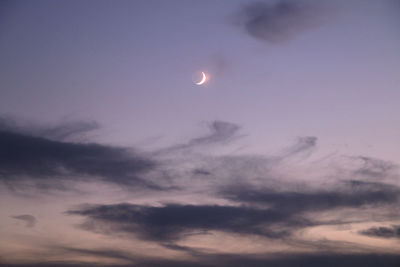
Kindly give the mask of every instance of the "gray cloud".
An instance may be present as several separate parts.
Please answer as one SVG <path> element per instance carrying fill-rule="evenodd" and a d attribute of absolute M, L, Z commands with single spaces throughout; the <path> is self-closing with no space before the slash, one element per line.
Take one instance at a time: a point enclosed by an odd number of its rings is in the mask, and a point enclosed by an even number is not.
<path fill-rule="evenodd" d="M 316 147 L 317 145 L 318 138 L 313 136 L 305 136 L 303 137 L 298 137 L 296 143 L 284 151 L 282 158 L 286 158 L 291 156 L 300 155 L 300 154 L 306 156 L 310 155 Z"/>
<path fill-rule="evenodd" d="M 203 175 L 208 176 L 206 175 L 211 175 L 211 172 L 208 171 L 203 169 L 197 168 L 199 169 L 194 169 L 193 172 L 194 175 Z"/>
<path fill-rule="evenodd" d="M 0 116 L 0 130 L 28 135 L 46 138 L 53 140 L 59 141 L 63 141 L 79 139 L 84 138 L 87 133 L 91 132 L 100 128 L 100 124 L 95 121 L 64 121 L 64 122 L 51 125 L 44 125 L 36 123 L 29 122 L 21 120 L 17 120 L 10 116 Z"/>
<path fill-rule="evenodd" d="M 261 155 L 232 154 L 232 155 L 211 156 L 203 155 L 197 157 L 193 156 L 191 159 L 195 165 L 190 175 L 197 178 L 201 176 L 209 181 L 216 181 L 219 185 L 227 183 L 230 184 L 235 180 L 239 185 L 245 182 L 250 183 L 257 180 L 264 185 L 269 184 L 280 183 L 277 178 L 277 174 L 281 169 L 285 169 L 287 165 L 293 163 L 292 160 L 296 161 L 305 159 L 317 148 L 317 138 L 312 136 L 306 136 L 297 138 L 295 143 L 276 155 L 265 156 Z"/>
<path fill-rule="evenodd" d="M 386 254 L 346 254 L 324 253 L 314 253 L 288 254 L 282 253 L 284 254 L 278 254 L 279 257 L 268 255 L 242 255 L 222 254 L 210 255 L 207 260 L 203 261 L 204 266 L 238 266 L 261 267 L 269 266 L 280 267 L 301 267 L 305 266 L 310 267 L 328 267 L 332 266 L 349 267 L 359 266 L 372 267 L 384 266 L 393 267 L 397 266 L 400 259 L 400 255 Z M 170 266 L 174 266 L 172 263 Z"/>
<path fill-rule="evenodd" d="M 366 230 L 360 231 L 361 234 L 373 237 L 386 238 L 396 238 L 400 239 L 400 225 L 394 225 L 390 227 L 373 227 Z"/>
<path fill-rule="evenodd" d="M 84 248 L 64 247 L 56 247 L 57 252 L 62 253 L 68 253 L 86 255 L 94 256 L 100 258 L 105 258 L 116 259 L 128 262 L 128 263 L 132 263 L 139 258 L 135 255 L 122 251 L 114 249 L 90 249 Z"/>
<path fill-rule="evenodd" d="M 214 144 L 227 142 L 232 140 L 238 137 L 237 134 L 240 128 L 239 126 L 233 123 L 222 121 L 216 121 L 210 122 L 208 126 L 210 133 L 204 136 L 191 139 L 186 143 L 182 144 L 174 145 L 165 149 L 158 151 L 158 153 L 167 153 L 203 146 Z"/>
<path fill-rule="evenodd" d="M 246 203 L 264 205 L 284 211 L 290 212 L 319 211 L 350 207 L 361 207 L 367 205 L 376 205 L 378 206 L 399 203 L 400 199 L 400 189 L 391 185 L 376 183 L 367 183 L 356 181 L 350 181 L 345 189 L 341 188 L 334 188 L 316 191 L 279 191 L 269 188 L 256 188 L 249 186 L 247 187 L 242 185 L 223 188 L 220 192 L 221 196 L 240 203 Z"/>
<path fill-rule="evenodd" d="M 211 198 L 195 205 L 166 203 L 162 206 L 127 204 L 88 205 L 68 211 L 67 214 L 83 217 L 82 228 L 97 233 L 138 238 L 143 241 L 156 243 L 164 248 L 187 254 L 196 259 L 190 266 L 213 266 L 210 262 L 199 259 L 214 256 L 218 267 L 234 263 L 228 256 L 214 255 L 210 251 L 179 245 L 180 241 L 192 235 L 205 235 L 217 231 L 235 235 L 273 239 L 292 247 L 308 248 L 320 252 L 344 251 L 353 244 L 301 240 L 300 233 L 307 228 L 319 225 L 337 225 L 350 222 L 373 221 L 379 216 L 376 211 L 387 211 L 393 214 L 400 199 L 400 188 L 383 182 L 381 178 L 393 173 L 395 168 L 384 161 L 361 156 L 362 167 L 341 173 L 356 177 L 352 180 L 333 180 L 323 187 L 299 186 L 291 180 L 280 179 L 279 174 L 285 175 L 292 161 L 284 159 L 301 159 L 310 154 L 317 146 L 317 138 L 312 136 L 299 137 L 296 143 L 275 156 L 237 155 L 210 156 L 197 153 L 181 153 L 186 157 L 182 158 L 174 151 L 189 149 L 227 142 L 237 137 L 240 127 L 232 123 L 216 121 L 209 124 L 210 134 L 191 139 L 187 142 L 164 150 L 168 157 L 157 157 L 157 153 L 147 154 L 120 147 L 92 143 L 72 142 L 69 137 L 92 130 L 91 124 L 68 125 L 41 131 L 42 137 L 27 130 L 21 131 L 8 122 L 0 124 L 0 181 L 10 183 L 27 178 L 45 184 L 48 180 L 57 183 L 65 179 L 77 181 L 104 181 L 122 185 L 140 186 L 140 188 L 167 190 L 162 185 L 169 182 L 187 194 L 202 194 Z M 64 249 L 67 253 L 82 254 L 137 263 L 136 258 L 126 253 L 115 250 L 92 250 L 88 248 Z M 398 230 L 389 228 L 366 229 L 361 235 L 388 237 Z M 263 266 L 270 261 L 246 257 L 240 259 L 245 266 Z M 358 211 L 350 218 L 341 216 L 344 209 L 371 211 L 371 216 L 360 217 Z M 165 265 L 149 259 L 143 261 L 143 266 L 150 266 L 154 263 L 162 266 L 187 265 L 187 262 L 168 262 L 162 261 Z M 330 212 L 334 219 L 324 219 L 318 215 Z M 28 222 L 28 215 L 20 215 L 18 219 Z M 388 222 L 390 216 L 382 215 L 379 220 Z M 316 258 L 309 259 L 311 265 L 318 266 Z M 357 249 L 364 252 L 368 251 L 361 243 Z M 277 266 L 288 266 L 289 262 L 277 262 Z M 212 199 L 217 200 L 218 205 L 209 204 Z M 172 177 L 170 181 L 162 181 L 166 177 Z M 155 201 L 163 201 L 158 194 Z"/>
<path fill-rule="evenodd" d="M 85 134 L 92 131 L 96 130 L 100 128 L 100 126 L 97 122 L 93 121 L 79 121 L 75 122 L 67 122 L 53 126 L 49 127 L 43 127 L 41 130 L 40 128 L 36 130 L 36 135 L 55 140 L 68 140 L 81 137 Z"/>
<path fill-rule="evenodd" d="M 300 267 L 304 266 L 311 267 L 329 267 L 333 266 L 348 267 L 362 266 L 363 267 L 397 267 L 400 260 L 400 256 L 393 254 L 363 253 L 353 254 L 349 253 L 345 254 L 325 253 L 300 253 L 298 254 L 284 254 L 274 255 L 275 257 L 268 255 L 228 254 L 208 254 L 191 260 L 187 260 L 155 258 L 147 258 L 139 257 L 134 259 L 135 263 L 125 264 L 98 263 L 96 266 L 105 267 L 103 266 L 116 267 L 185 267 L 189 266 L 198 267 L 224 267 L 237 266 L 260 267 L 270 266 L 279 267 Z M 3 267 L 45 267 L 49 266 L 54 267 L 79 267 L 88 266 L 87 262 L 58 262 L 47 261 L 47 262 L 19 264 L 2 264 Z M 87 255 L 95 255 L 101 251 L 87 251 Z M 121 252 L 115 252 L 113 250 L 112 254 Z M 106 255 L 109 253 L 104 251 Z M 82 253 L 86 252 L 83 249 Z"/>
<path fill-rule="evenodd" d="M 105 181 L 119 184 L 143 186 L 150 188 L 157 188 L 157 186 L 148 181 L 143 180 L 140 175 L 154 168 L 156 164 L 153 160 L 137 154 L 128 149 L 103 145 L 92 143 L 83 143 L 63 142 L 7 131 L 0 129 L 0 180 L 11 183 L 25 179 L 30 179 L 39 181 L 52 180 L 58 178 L 66 179 L 85 180 L 91 179 L 95 177 Z"/>
<path fill-rule="evenodd" d="M 0 120 L 0 145 L 2 149 L 0 153 L 0 181 L 6 182 L 10 187 L 26 180 L 33 181 L 37 188 L 46 189 L 50 188 L 67 189 L 60 180 L 70 180 L 77 181 L 95 179 L 118 184 L 140 186 L 155 189 L 163 188 L 161 179 L 169 174 L 165 172 L 153 173 L 151 177 L 159 181 L 152 182 L 142 177 L 150 171 L 155 171 L 158 165 L 155 159 L 157 155 L 198 147 L 229 141 L 237 137 L 239 126 L 229 122 L 215 121 L 208 124 L 210 133 L 204 136 L 191 139 L 185 144 L 177 145 L 146 155 L 128 148 L 116 147 L 94 143 L 72 141 L 72 140 L 98 128 L 98 124 L 94 122 L 68 122 L 46 127 L 31 123 L 21 123 L 12 118 L 2 116 Z"/>
<path fill-rule="evenodd" d="M 241 206 L 191 205 L 170 204 L 160 207 L 135 205 L 126 203 L 110 205 L 98 205 L 86 206 L 79 209 L 68 211 L 67 214 L 84 216 L 87 220 L 81 225 L 84 229 L 96 232 L 112 234 L 124 232 L 132 234 L 141 239 L 155 241 L 174 245 L 174 242 L 194 233 L 204 234 L 210 231 L 220 231 L 244 235 L 256 235 L 271 238 L 278 238 L 282 240 L 291 236 L 293 232 L 303 228 L 323 224 L 340 224 L 340 221 L 321 222 L 316 218 L 312 220 L 308 219 L 306 213 L 311 212 L 331 211 L 343 208 L 382 207 L 400 203 L 400 189 L 382 184 L 369 184 L 358 183 L 343 191 L 333 188 L 323 191 L 281 191 L 265 188 L 254 188 L 242 185 L 229 187 L 219 192 L 220 196 L 236 202 Z"/>
<path fill-rule="evenodd" d="M 319 24 L 317 21 L 317 16 L 321 11 L 321 7 L 314 2 L 301 0 L 297 1 L 285 0 L 281 0 L 273 3 L 261 2 L 255 2 L 247 4 L 236 14 L 234 18 L 237 25 L 244 29 L 249 35 L 259 40 L 271 43 L 279 43 L 293 39 L 296 35 L 305 31 Z"/>
<path fill-rule="evenodd" d="M 247 207 L 220 206 L 208 205 L 182 205 L 170 204 L 162 207 L 142 206 L 123 203 L 122 204 L 89 206 L 81 209 L 68 211 L 68 214 L 85 216 L 89 220 L 81 226 L 86 229 L 93 231 L 99 231 L 105 233 L 116 233 L 121 232 L 130 233 L 142 239 L 163 242 L 172 242 L 183 238 L 194 233 L 211 231 L 215 230 L 239 234 L 255 235 L 264 236 L 270 238 L 281 238 L 290 234 L 283 228 L 280 230 L 272 230 L 267 227 L 273 224 L 278 223 L 293 227 L 308 225 L 307 220 L 298 220 L 290 214 L 274 210 L 259 209 Z"/>
<path fill-rule="evenodd" d="M 209 124 L 210 134 L 203 137 L 195 138 L 191 140 L 190 139 L 189 145 L 202 145 L 212 143 L 216 143 L 231 140 L 229 139 L 233 138 L 240 128 L 238 125 L 232 123 L 221 121 L 215 121 Z"/>
<path fill-rule="evenodd" d="M 360 156 L 356 158 L 362 161 L 362 165 L 359 169 L 354 172 L 354 174 L 359 175 L 370 178 L 377 178 L 381 179 L 386 177 L 392 173 L 394 172 L 394 170 L 398 168 L 396 165 L 390 162 L 374 158 L 364 156 Z"/>
<path fill-rule="evenodd" d="M 11 218 L 12 218 L 26 222 L 24 223 L 27 225 L 25 226 L 30 228 L 35 226 L 37 220 L 36 219 L 34 216 L 27 214 L 23 214 L 25 215 L 21 215 L 11 216 Z"/>

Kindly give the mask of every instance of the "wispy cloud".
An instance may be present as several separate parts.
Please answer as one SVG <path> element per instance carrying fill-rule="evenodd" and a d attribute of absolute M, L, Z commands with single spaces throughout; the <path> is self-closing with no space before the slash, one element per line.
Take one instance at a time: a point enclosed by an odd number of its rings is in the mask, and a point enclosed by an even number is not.
<path fill-rule="evenodd" d="M 156 153 L 161 154 L 159 153 L 167 154 L 172 152 L 201 147 L 215 144 L 219 144 L 228 142 L 233 140 L 239 137 L 237 134 L 240 129 L 240 127 L 236 124 L 224 121 L 217 121 L 219 120 L 208 123 L 208 127 L 209 133 L 203 136 L 190 139 L 188 142 L 181 144 L 174 145 L 170 147 L 160 150 Z"/>
<path fill-rule="evenodd" d="M 68 211 L 68 214 L 85 216 L 88 220 L 82 225 L 85 229 L 97 232 L 110 233 L 126 232 L 142 239 L 163 242 L 173 242 L 193 233 L 215 231 L 228 232 L 238 234 L 263 236 L 267 238 L 284 238 L 290 236 L 295 230 L 325 223 L 314 219 L 310 219 L 305 213 L 310 212 L 332 211 L 338 209 L 349 208 L 374 207 L 381 208 L 388 205 L 398 204 L 400 196 L 400 189 L 381 184 L 372 189 L 369 185 L 360 185 L 344 191 L 339 191 L 334 189 L 322 191 L 280 191 L 264 188 L 252 188 L 241 186 L 226 188 L 220 192 L 221 196 L 237 202 L 240 206 L 194 205 L 168 204 L 162 207 L 134 205 L 127 203 L 108 205 L 93 205 L 74 210 Z"/>
<path fill-rule="evenodd" d="M 197 238 L 211 239 L 220 234 L 236 238 L 262 240 L 266 242 L 275 242 L 292 249 L 307 249 L 314 252 L 314 256 L 299 254 L 297 260 L 318 265 L 319 254 L 350 251 L 367 253 L 373 251 L 370 247 L 349 241 L 311 240 L 302 234 L 310 229 L 361 223 L 391 223 L 400 218 L 395 216 L 400 199 L 400 189 L 396 183 L 384 177 L 392 177 L 397 169 L 396 164 L 364 156 L 356 157 L 341 157 L 339 163 L 333 167 L 329 164 L 323 166 L 324 171 L 320 173 L 320 161 L 314 161 L 303 174 L 298 174 L 297 163 L 305 164 L 308 157 L 317 147 L 318 138 L 313 136 L 298 137 L 294 143 L 281 151 L 270 155 L 226 154 L 210 156 L 204 148 L 229 142 L 239 137 L 240 128 L 237 124 L 221 121 L 209 122 L 209 133 L 166 148 L 147 153 L 131 148 L 84 142 L 72 141 L 68 136 L 91 129 L 86 123 L 79 127 L 67 125 L 56 130 L 42 131 L 43 137 L 25 127 L 23 131 L 4 123 L 0 130 L 0 182 L 14 183 L 28 179 L 42 183 L 52 181 L 61 186 L 64 180 L 76 182 L 86 181 L 95 185 L 100 181 L 120 185 L 127 195 L 133 187 L 144 189 L 145 203 L 136 195 L 119 201 L 68 207 L 63 215 L 82 219 L 79 228 L 94 233 L 118 238 L 122 235 L 129 242 L 141 242 L 153 245 L 168 253 L 180 253 L 192 258 L 190 266 L 213 266 L 210 261 L 200 260 L 204 258 L 214 258 L 218 266 L 228 266 L 234 262 L 228 257 L 235 257 L 244 264 L 259 266 L 272 262 L 278 266 L 289 266 L 295 261 L 273 261 L 266 255 L 220 255 L 218 249 L 207 250 L 185 243 Z M 66 246 L 63 251 L 73 254 L 125 262 L 139 266 L 156 266 L 162 262 L 162 266 L 188 264 L 185 260 L 178 261 L 147 259 L 130 255 L 126 252 L 112 249 L 70 248 Z M 395 238 L 399 229 L 384 226 L 355 232 L 367 236 Z M 315 166 L 320 182 L 309 185 L 305 182 Z M 36 221 L 26 214 L 12 217 L 25 222 L 30 228 Z M 342 263 L 363 259 L 350 255 Z M 344 215 L 351 210 L 352 216 Z M 298 256 L 287 254 L 294 259 Z M 174 193 L 168 188 L 175 188 Z"/>
<path fill-rule="evenodd" d="M 29 228 L 34 227 L 37 221 L 35 217 L 32 215 L 26 214 L 21 215 L 11 216 L 12 218 L 23 221 L 25 222 L 25 226 Z"/>
<path fill-rule="evenodd" d="M 282 211 L 286 211 L 292 213 L 298 213 L 306 211 L 314 211 L 329 210 L 338 208 L 355 207 L 361 207 L 367 205 L 381 205 L 398 203 L 400 199 L 400 188 L 384 184 L 374 183 L 373 188 L 370 183 L 357 182 L 352 185 L 347 184 L 345 189 L 338 187 L 315 191 L 304 188 L 303 191 L 280 191 L 269 188 L 264 188 L 244 187 L 243 185 L 224 188 L 221 192 L 222 195 L 232 200 L 242 203 L 262 204 Z"/>
<path fill-rule="evenodd" d="M 35 123 L 26 120 L 16 119 L 10 116 L 6 116 L 2 115 L 4 116 L 0 116 L 0 130 L 10 132 L 45 138 L 57 141 L 75 141 L 81 139 L 85 139 L 87 134 L 96 130 L 100 129 L 100 124 L 95 121 L 73 121 L 67 120 L 60 123 L 51 124 Z"/>
<path fill-rule="evenodd" d="M 355 170 L 354 174 L 364 176 L 362 177 L 377 179 L 382 179 L 387 177 L 393 173 L 398 167 L 394 164 L 390 162 L 383 160 L 375 158 L 363 156 L 360 156 L 356 158 L 362 162 L 362 166 L 359 167 L 359 169 Z"/>
<path fill-rule="evenodd" d="M 390 227 L 373 227 L 359 232 L 361 233 L 361 234 L 373 237 L 386 238 L 396 238 L 400 239 L 400 225 L 394 225 Z"/>

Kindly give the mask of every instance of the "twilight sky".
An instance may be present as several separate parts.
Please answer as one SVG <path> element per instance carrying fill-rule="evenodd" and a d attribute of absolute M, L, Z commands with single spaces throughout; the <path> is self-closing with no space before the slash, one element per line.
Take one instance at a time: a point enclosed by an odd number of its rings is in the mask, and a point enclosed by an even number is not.
<path fill-rule="evenodd" d="M 400 0 L 315 0 L 135 1 L 83 1 L 3 0 L 0 6 L 0 266 L 7 266 L 270 266 L 399 266 L 400 262 L 400 32 Z M 195 86 L 196 73 L 204 71 L 208 78 L 203 86 Z"/>

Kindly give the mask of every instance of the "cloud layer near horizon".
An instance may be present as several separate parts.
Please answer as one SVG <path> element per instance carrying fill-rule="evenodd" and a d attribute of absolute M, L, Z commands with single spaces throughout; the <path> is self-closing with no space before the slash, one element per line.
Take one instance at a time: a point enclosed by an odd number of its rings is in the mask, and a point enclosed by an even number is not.
<path fill-rule="evenodd" d="M 324 266 L 324 259 L 329 259 L 336 253 L 347 253 L 339 262 L 344 265 L 370 258 L 390 265 L 395 260 L 388 250 L 383 258 L 371 255 L 371 246 L 349 240 L 341 241 L 322 239 L 312 241 L 305 233 L 321 227 L 349 227 L 360 224 L 352 234 L 364 238 L 390 240 L 398 238 L 398 227 L 394 225 L 399 219 L 400 186 L 392 181 L 397 177 L 397 164 L 365 156 L 342 157 L 334 166 L 329 163 L 322 166 L 314 163 L 311 168 L 317 168 L 316 175 L 309 167 L 305 174 L 318 177 L 313 186 L 305 184 L 312 177 L 302 177 L 298 163 L 305 164 L 317 147 L 318 138 L 313 136 L 298 137 L 295 143 L 271 156 L 238 154 L 208 155 L 207 148 L 229 144 L 240 136 L 240 126 L 229 122 L 215 121 L 208 124 L 209 133 L 191 139 L 186 142 L 149 152 L 142 152 L 138 149 L 111 146 L 93 142 L 73 141 L 69 137 L 92 131 L 94 123 L 69 123 L 48 129 L 41 127 L 18 127 L 3 119 L 0 130 L 0 182 L 7 186 L 33 181 L 42 183 L 61 184 L 66 180 L 73 182 L 85 182 L 95 185 L 102 183 L 118 185 L 129 198 L 129 202 L 86 203 L 83 197 L 79 206 L 65 208 L 63 216 L 80 220 L 75 230 L 90 234 L 120 238 L 136 243 L 153 244 L 166 253 L 179 253 L 189 258 L 190 265 L 214 266 L 212 262 L 201 260 L 205 257 L 215 258 L 218 266 L 227 266 L 238 260 L 249 266 L 260 266 L 272 262 L 278 266 L 288 266 L 296 259 L 307 262 L 312 266 Z M 248 238 L 260 242 L 276 242 L 285 247 L 282 253 L 294 257 L 287 260 L 279 259 L 271 260 L 268 252 L 251 255 L 223 254 L 216 248 L 201 248 L 191 245 L 189 241 L 195 238 L 204 238 L 210 243 L 217 241 L 220 233 L 234 239 Z M 67 254 L 102 258 L 142 266 L 175 266 L 189 264 L 185 261 L 172 261 L 166 258 L 158 262 L 145 257 L 131 256 L 126 250 L 98 249 L 87 247 L 70 247 L 62 245 Z M 14 219 L 23 220 L 30 229 L 38 220 L 29 214 L 10 215 Z M 146 198 L 146 204 L 139 202 L 141 196 L 130 194 L 132 188 L 140 188 Z M 378 225 L 391 223 L 394 227 L 368 225 Z M 79 266 L 79 261 L 71 266 Z"/>

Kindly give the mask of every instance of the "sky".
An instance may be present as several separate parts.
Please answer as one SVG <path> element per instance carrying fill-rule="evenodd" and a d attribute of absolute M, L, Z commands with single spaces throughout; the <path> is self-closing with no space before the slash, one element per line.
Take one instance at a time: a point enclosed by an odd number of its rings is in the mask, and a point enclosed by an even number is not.
<path fill-rule="evenodd" d="M 0 266 L 71 266 L 275 266 L 282 267 L 311 266 L 399 266 L 400 260 L 400 56 L 400 0 L 259 0 L 200 1 L 168 0 L 95 1 L 3 0 L 0 6 Z M 201 71 L 207 76 L 206 83 L 197 85 Z"/>

